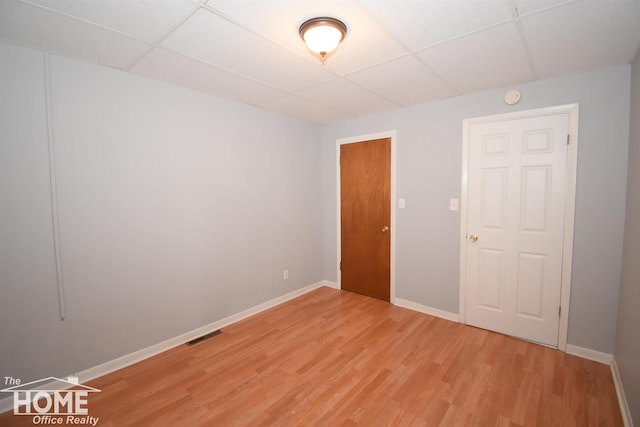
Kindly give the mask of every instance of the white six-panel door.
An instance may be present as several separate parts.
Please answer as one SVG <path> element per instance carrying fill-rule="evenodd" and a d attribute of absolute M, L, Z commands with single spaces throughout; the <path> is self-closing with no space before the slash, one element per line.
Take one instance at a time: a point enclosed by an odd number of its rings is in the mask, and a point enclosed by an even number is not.
<path fill-rule="evenodd" d="M 467 324 L 554 346 L 558 345 L 559 312 L 561 297 L 567 166 L 567 144 L 569 113 L 537 117 L 477 123 L 468 126 L 467 192 L 465 250 L 466 276 L 464 317 Z"/>

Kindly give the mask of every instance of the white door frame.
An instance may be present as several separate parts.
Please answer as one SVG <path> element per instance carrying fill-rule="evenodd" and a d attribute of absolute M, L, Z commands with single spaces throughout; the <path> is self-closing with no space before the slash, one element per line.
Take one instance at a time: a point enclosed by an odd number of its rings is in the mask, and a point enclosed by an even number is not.
<path fill-rule="evenodd" d="M 471 125 L 481 123 L 512 120 L 567 113 L 569 117 L 568 130 L 570 139 L 568 147 L 566 179 L 565 222 L 563 241 L 560 306 L 561 310 L 558 335 L 558 348 L 566 352 L 567 342 L 573 249 L 577 165 L 579 104 L 573 104 L 564 105 L 503 114 L 473 118 L 463 120 L 462 167 L 461 209 L 460 232 L 460 280 L 459 319 L 460 323 L 466 323 L 465 314 L 466 289 L 467 285 L 466 269 L 467 253 L 467 232 L 468 168 L 469 138 Z"/>
<path fill-rule="evenodd" d="M 340 268 L 341 254 L 341 180 L 340 157 L 340 145 L 385 138 L 391 138 L 391 162 L 390 191 L 390 278 L 390 303 L 395 304 L 395 260 L 396 224 L 396 210 L 395 206 L 396 194 L 396 130 L 351 137 L 341 138 L 336 140 L 336 171 L 337 193 L 337 260 L 336 264 L 337 274 L 337 284 L 339 289 L 341 289 L 341 272 Z"/>

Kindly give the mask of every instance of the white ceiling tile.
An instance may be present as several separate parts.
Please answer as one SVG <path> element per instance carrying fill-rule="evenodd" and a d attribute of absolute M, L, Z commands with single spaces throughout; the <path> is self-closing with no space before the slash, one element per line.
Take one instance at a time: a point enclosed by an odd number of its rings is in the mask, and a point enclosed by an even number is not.
<path fill-rule="evenodd" d="M 184 57 L 157 47 L 141 61 L 131 68 L 131 72 L 154 79 L 160 80 L 199 91 L 245 103 L 254 105 L 283 96 L 287 93 L 275 88 L 236 75 L 190 58 Z"/>
<path fill-rule="evenodd" d="M 262 1 L 248 0 L 208 0 L 205 5 L 223 16 L 288 49 L 303 55 L 307 52 L 303 42 L 298 33 L 299 27 L 305 20 L 319 15 L 340 17 L 337 9 L 340 4 L 348 6 L 347 2 L 331 0 L 321 2 L 310 0 L 299 0 L 295 1 L 287 0 Z"/>
<path fill-rule="evenodd" d="M 317 59 L 310 54 L 299 35 L 299 26 L 308 19 L 320 16 L 328 16 L 340 19 L 348 26 L 347 35 L 334 54 L 328 58 L 325 64 L 326 69 L 341 75 L 367 68 L 375 64 L 406 54 L 406 50 L 388 33 L 362 8 L 356 2 L 341 0 L 283 0 L 269 1 L 241 0 L 208 0 L 207 5 L 230 19 L 275 42 L 306 60 L 318 63 Z"/>
<path fill-rule="evenodd" d="M 486 0 L 480 1 L 458 0 L 406 1 L 373 0 L 357 0 L 374 16 L 398 39 L 414 51 L 429 47 L 450 39 L 466 34 L 503 23 L 513 19 L 509 0 Z"/>
<path fill-rule="evenodd" d="M 572 2 L 577 0 L 514 0 L 520 17 L 555 7 Z"/>
<path fill-rule="evenodd" d="M 0 0 L 0 40 L 56 53 L 136 73 L 318 123 L 323 123 L 451 96 L 525 82 L 537 78 L 547 78 L 629 63 L 640 45 L 640 0 L 197 0 Z M 348 27 L 347 37 L 323 67 L 307 50 L 297 31 L 304 20 L 322 15 L 341 18 Z"/>
<path fill-rule="evenodd" d="M 412 55 L 408 55 L 347 76 L 347 79 L 372 92 L 399 105 L 406 106 L 454 96 L 457 95 L 456 91 L 448 85 L 421 62 Z"/>
<path fill-rule="evenodd" d="M 0 39 L 15 43 L 61 54 L 120 69 L 125 69 L 143 55 L 151 47 L 141 42 L 120 34 L 107 30 L 25 3 L 8 0 L 1 0 L 0 5 Z"/>
<path fill-rule="evenodd" d="M 438 74 L 443 77 L 455 88 L 464 93 L 498 87 L 514 83 L 530 81 L 533 77 L 526 55 L 516 28 L 515 24 L 509 23 L 464 37 L 418 52 L 418 56 L 432 69 Z"/>
<path fill-rule="evenodd" d="M 258 105 L 259 107 L 281 114 L 320 124 L 332 122 L 348 118 L 349 114 L 337 110 L 294 95 L 290 95 Z"/>
<path fill-rule="evenodd" d="M 350 20 L 350 32 L 334 53 L 324 65 L 328 69 L 342 75 L 365 69 L 382 62 L 411 53 L 399 43 L 375 21 L 365 14 Z"/>
<path fill-rule="evenodd" d="M 163 36 L 194 10 L 197 6 L 186 0 L 96 0 L 90 1 L 68 0 L 29 0 L 33 3 L 39 4 L 53 10 L 68 14 L 133 36 L 150 43 L 156 43 Z"/>
<path fill-rule="evenodd" d="M 400 107 L 399 106 L 383 99 L 376 95 L 361 88 L 354 84 L 343 79 L 338 79 L 333 81 L 311 88 L 297 92 L 297 95 L 335 109 L 353 114 L 361 115 L 389 110 Z"/>
<path fill-rule="evenodd" d="M 205 9 L 200 9 L 178 29 L 162 42 L 162 46 L 181 54 L 186 55 L 285 90 L 291 91 L 321 83 L 336 77 L 320 66 L 304 60 L 276 45 Z"/>
<path fill-rule="evenodd" d="M 550 77 L 585 70 L 623 64 L 631 61 L 637 51 L 640 38 L 640 0 L 609 2 L 594 0 L 584 0 L 522 18 L 521 24 L 537 71 L 540 77 Z"/>

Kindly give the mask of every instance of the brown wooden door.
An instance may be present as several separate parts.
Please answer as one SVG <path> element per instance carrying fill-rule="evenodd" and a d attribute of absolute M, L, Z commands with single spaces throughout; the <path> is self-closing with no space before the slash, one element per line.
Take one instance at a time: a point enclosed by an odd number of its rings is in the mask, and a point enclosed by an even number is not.
<path fill-rule="evenodd" d="M 388 301 L 390 300 L 390 230 L 391 138 L 385 138 L 340 145 L 341 237 L 341 288 L 347 290 Z"/>

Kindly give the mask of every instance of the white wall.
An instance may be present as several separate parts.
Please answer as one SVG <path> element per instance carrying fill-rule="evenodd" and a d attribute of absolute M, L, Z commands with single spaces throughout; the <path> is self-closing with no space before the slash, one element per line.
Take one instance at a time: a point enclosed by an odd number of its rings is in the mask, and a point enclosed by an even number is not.
<path fill-rule="evenodd" d="M 629 65 L 605 70 L 519 85 L 522 101 L 515 107 L 506 106 L 502 99 L 507 88 L 459 97 L 328 125 L 323 128 L 322 142 L 323 146 L 324 278 L 336 281 L 336 186 L 335 147 L 336 139 L 397 129 L 397 197 L 406 199 L 406 209 L 397 209 L 396 296 L 427 306 L 458 314 L 459 294 L 459 213 L 448 211 L 448 199 L 460 197 L 462 120 L 469 118 L 520 110 L 575 103 L 580 103 L 578 170 L 573 271 L 568 339 L 570 344 L 606 353 L 613 354 L 622 255 L 629 119 Z"/>
<path fill-rule="evenodd" d="M 55 56 L 51 56 L 52 133 L 55 150 L 61 257 L 68 318 L 64 323 L 58 319 L 48 168 L 44 53 L 0 43 L 0 308 L 1 376 L 16 376 L 24 381 L 81 371 L 220 319 L 322 279 L 321 174 L 319 127 L 311 124 L 102 67 Z M 283 280 L 281 271 L 289 268 L 289 280 Z"/>
<path fill-rule="evenodd" d="M 640 422 L 640 311 L 638 307 L 640 300 L 640 167 L 640 55 L 638 55 L 632 67 L 631 84 L 630 135 L 626 216 L 622 276 L 616 334 L 615 358 L 621 377 L 632 418 L 636 423 Z"/>

